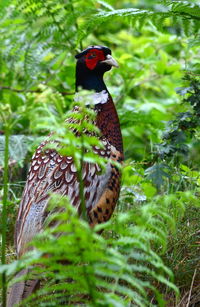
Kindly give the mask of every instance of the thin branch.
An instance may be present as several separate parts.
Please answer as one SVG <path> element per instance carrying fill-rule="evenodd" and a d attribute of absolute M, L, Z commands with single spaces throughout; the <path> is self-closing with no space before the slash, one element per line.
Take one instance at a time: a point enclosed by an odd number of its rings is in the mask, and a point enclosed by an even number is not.
<path fill-rule="evenodd" d="M 20 93 L 26 92 L 37 93 L 43 92 L 39 89 L 33 90 L 19 89 L 14 88 L 7 86 L 1 86 L 0 84 L 0 90 L 8 90 Z"/>
<path fill-rule="evenodd" d="M 1 86 L 0 84 L 0 90 L 8 90 L 19 93 L 42 93 L 43 91 L 39 89 L 33 90 L 22 89 L 18 89 L 7 86 Z M 60 93 L 60 94 L 64 96 L 69 95 L 73 95 L 76 93 L 74 92 L 67 92 L 63 91 L 58 93 Z"/>
<path fill-rule="evenodd" d="M 77 33 L 79 30 L 79 28 L 75 13 L 74 6 L 73 7 L 73 2 L 74 1 L 70 0 L 69 1 L 71 7 L 71 11 L 73 15 L 75 22 L 74 22 Z M 80 50 L 83 50 L 82 40 L 81 39 L 79 43 L 80 45 Z"/>
<path fill-rule="evenodd" d="M 192 280 L 190 289 L 187 303 L 186 307 L 189 307 L 190 303 L 190 300 L 193 286 L 196 274 L 197 270 L 197 268 L 195 268 L 195 269 Z"/>
<path fill-rule="evenodd" d="M 185 74 L 190 74 L 194 76 L 200 77 L 200 74 L 197 74 L 190 71 L 185 71 Z"/>
<path fill-rule="evenodd" d="M 69 95 L 74 95 L 76 93 L 74 92 L 58 92 L 64 96 Z"/>

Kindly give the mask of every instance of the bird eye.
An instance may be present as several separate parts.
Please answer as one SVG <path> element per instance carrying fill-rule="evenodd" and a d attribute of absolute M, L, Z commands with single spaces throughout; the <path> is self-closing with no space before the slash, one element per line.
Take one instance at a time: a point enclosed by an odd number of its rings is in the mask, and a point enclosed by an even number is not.
<path fill-rule="evenodd" d="M 86 56 L 86 58 L 91 59 L 95 58 L 97 56 L 95 52 L 90 52 L 92 53 L 88 53 Z"/>

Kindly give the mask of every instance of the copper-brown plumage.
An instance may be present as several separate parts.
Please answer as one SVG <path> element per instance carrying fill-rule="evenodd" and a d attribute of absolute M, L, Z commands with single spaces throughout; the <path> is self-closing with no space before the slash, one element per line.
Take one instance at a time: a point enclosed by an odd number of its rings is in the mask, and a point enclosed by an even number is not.
<path fill-rule="evenodd" d="M 47 138 L 37 149 L 31 160 L 31 164 L 19 209 L 15 231 L 15 242 L 18 258 L 31 248 L 28 244 L 38 232 L 42 231 L 44 222 L 46 217 L 46 210 L 50 193 L 57 193 L 68 196 L 72 205 L 80 212 L 79 185 L 75 166 L 72 157 L 66 156 L 62 156 L 54 149 L 44 149 L 45 145 L 51 141 Z M 116 66 L 116 63 L 111 56 L 111 51 L 107 47 L 93 46 L 86 49 L 76 56 L 77 60 L 76 79 L 76 89 L 80 86 L 84 89 L 96 91 L 97 95 L 94 102 L 94 109 L 96 113 L 95 123 L 100 131 L 100 139 L 105 148 L 93 147 L 94 152 L 103 157 L 121 163 L 123 160 L 123 149 L 122 140 L 118 116 L 112 98 L 108 92 L 103 80 L 103 73 L 110 70 L 111 66 Z M 82 171 L 82 177 L 84 185 L 84 191 L 85 201 L 89 222 L 92 227 L 98 223 L 106 222 L 111 216 L 118 200 L 120 189 L 120 172 L 116 165 L 108 161 L 105 172 L 103 172 L 97 163 L 84 163 Z M 33 292 L 38 285 L 37 281 L 16 283 L 11 289 L 8 298 L 8 307 L 12 306 Z M 18 273 L 22 276 L 26 271 Z M 79 112 L 77 106 L 75 112 Z"/>

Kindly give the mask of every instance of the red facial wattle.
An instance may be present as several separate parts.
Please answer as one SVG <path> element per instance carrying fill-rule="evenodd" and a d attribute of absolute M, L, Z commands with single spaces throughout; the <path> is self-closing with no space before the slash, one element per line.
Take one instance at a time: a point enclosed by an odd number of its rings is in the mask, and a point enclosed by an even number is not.
<path fill-rule="evenodd" d="M 98 62 L 105 60 L 105 56 L 103 51 L 101 50 L 95 49 L 91 49 L 85 56 L 85 62 L 87 67 L 91 70 L 93 70 L 96 66 Z"/>

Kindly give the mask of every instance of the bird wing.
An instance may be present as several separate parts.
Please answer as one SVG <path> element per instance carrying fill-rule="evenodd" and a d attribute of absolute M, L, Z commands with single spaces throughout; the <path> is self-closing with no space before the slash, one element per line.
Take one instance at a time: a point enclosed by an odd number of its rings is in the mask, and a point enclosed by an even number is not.
<path fill-rule="evenodd" d="M 37 148 L 37 149 L 31 160 L 31 164 L 19 209 L 15 231 L 15 241 L 17 252 L 19 256 L 32 247 L 27 247 L 27 243 L 31 241 L 36 234 L 43 229 L 44 221 L 47 215 L 47 211 L 46 211 L 50 193 L 58 193 L 64 196 L 68 196 L 72 205 L 80 209 L 79 186 L 76 170 L 72 157 L 62 156 L 59 153 L 52 149 L 44 149 L 45 145 L 49 142 L 49 138 Z M 108 162 L 105 172 L 103 172 L 97 163 L 84 163 L 82 174 L 84 185 L 84 191 L 86 207 L 88 212 L 97 204 L 105 190 L 111 176 L 112 168 L 110 163 Z M 111 156 L 111 149 L 112 147 L 106 139 L 103 137 L 101 138 L 104 148 L 94 147 L 94 152 L 103 157 L 110 158 Z"/>

